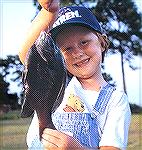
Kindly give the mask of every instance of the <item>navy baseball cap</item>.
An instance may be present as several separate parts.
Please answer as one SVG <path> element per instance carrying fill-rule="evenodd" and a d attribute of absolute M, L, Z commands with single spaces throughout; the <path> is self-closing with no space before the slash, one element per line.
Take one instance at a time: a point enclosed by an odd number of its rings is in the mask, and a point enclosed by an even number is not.
<path fill-rule="evenodd" d="M 62 28 L 68 27 L 70 25 L 78 25 L 86 27 L 90 29 L 92 29 L 102 34 L 102 29 L 98 21 L 95 16 L 90 10 L 83 6 L 66 6 L 68 7 L 64 7 L 59 10 L 58 16 L 55 22 L 52 27 L 52 29 L 48 32 L 50 32 L 53 39 L 54 41 L 58 33 L 62 30 L 64 29 Z"/>

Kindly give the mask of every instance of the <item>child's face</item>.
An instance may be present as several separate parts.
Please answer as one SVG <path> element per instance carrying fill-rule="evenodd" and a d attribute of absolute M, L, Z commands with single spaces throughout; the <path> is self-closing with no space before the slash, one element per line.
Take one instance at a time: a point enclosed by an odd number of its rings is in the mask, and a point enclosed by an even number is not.
<path fill-rule="evenodd" d="M 75 76 L 82 78 L 88 78 L 94 76 L 92 75 L 100 74 L 100 65 L 102 56 L 102 48 L 99 40 L 95 33 L 88 29 L 89 28 L 78 26 L 73 26 L 66 28 L 57 35 L 56 42 L 62 53 L 65 60 L 66 66 L 68 71 Z"/>

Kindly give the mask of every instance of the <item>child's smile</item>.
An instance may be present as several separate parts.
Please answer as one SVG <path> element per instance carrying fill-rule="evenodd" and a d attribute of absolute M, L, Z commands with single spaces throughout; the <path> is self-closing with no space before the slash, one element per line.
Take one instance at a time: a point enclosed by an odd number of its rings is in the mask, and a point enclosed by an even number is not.
<path fill-rule="evenodd" d="M 91 58 L 88 58 L 80 60 L 73 64 L 75 67 L 81 67 L 79 68 L 84 67 L 89 63 L 90 59 Z"/>

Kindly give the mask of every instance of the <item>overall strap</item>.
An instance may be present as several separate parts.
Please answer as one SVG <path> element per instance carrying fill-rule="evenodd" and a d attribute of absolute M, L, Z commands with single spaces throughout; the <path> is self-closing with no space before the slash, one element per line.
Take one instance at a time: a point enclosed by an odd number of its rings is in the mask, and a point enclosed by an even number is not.
<path fill-rule="evenodd" d="M 116 90 L 115 87 L 111 86 L 113 85 L 108 84 L 102 88 L 100 92 L 96 102 L 93 108 L 93 113 L 95 113 L 95 115 L 102 114 L 103 114 L 107 105 L 114 90 Z"/>

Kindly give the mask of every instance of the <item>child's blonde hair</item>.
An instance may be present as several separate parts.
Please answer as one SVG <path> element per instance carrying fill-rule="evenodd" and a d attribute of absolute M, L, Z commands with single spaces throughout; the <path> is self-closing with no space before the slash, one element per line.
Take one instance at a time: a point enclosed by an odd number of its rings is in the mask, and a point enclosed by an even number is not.
<path fill-rule="evenodd" d="M 105 54 L 109 47 L 110 43 L 110 40 L 109 42 L 108 38 L 106 34 L 101 34 L 97 32 L 96 33 L 96 34 L 101 44 L 102 48 L 104 48 L 104 51 L 102 53 L 102 61 L 103 63 L 104 59 Z"/>

